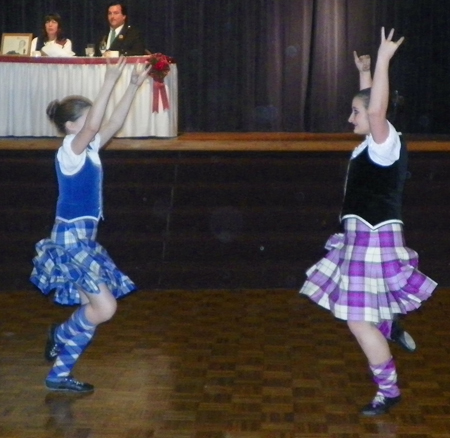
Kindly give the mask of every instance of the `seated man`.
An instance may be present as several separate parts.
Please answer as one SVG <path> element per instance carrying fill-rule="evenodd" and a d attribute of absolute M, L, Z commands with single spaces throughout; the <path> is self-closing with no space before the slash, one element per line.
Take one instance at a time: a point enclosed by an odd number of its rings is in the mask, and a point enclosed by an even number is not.
<path fill-rule="evenodd" d="M 107 8 L 107 17 L 110 29 L 108 34 L 103 35 L 96 46 L 95 53 L 98 56 L 108 56 L 108 51 L 118 51 L 119 55 L 130 56 L 134 56 L 145 55 L 145 46 L 142 34 L 138 29 L 127 24 L 127 10 L 125 4 L 118 2 L 111 2 Z"/>

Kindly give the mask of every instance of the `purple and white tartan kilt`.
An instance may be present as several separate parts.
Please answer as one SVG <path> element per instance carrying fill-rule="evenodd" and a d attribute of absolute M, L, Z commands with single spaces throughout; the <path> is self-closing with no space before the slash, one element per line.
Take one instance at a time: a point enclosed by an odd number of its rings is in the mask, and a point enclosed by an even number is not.
<path fill-rule="evenodd" d="M 97 220 L 78 220 L 70 223 L 62 222 L 56 222 L 53 227 L 50 238 L 40 240 L 36 245 L 37 254 L 32 261 L 34 266 L 30 278 L 31 282 L 35 285 L 46 295 L 55 289 L 54 301 L 63 305 L 77 305 L 81 303 L 79 288 L 89 293 L 99 293 L 98 285 L 104 283 L 110 290 L 115 298 L 120 298 L 136 289 L 134 283 L 124 274 L 119 270 L 107 252 L 100 244 L 95 241 L 97 233 Z"/>
<path fill-rule="evenodd" d="M 344 220 L 345 233 L 332 235 L 324 246 L 329 251 L 320 261 L 307 270 L 307 279 L 299 291 L 321 306 L 329 310 L 340 320 L 363 321 L 378 323 L 384 320 L 392 320 L 395 314 L 405 314 L 420 307 L 421 303 L 430 297 L 438 284 L 418 270 L 418 254 L 405 246 L 402 223 L 390 223 L 373 230 L 362 221 L 354 218 Z"/>

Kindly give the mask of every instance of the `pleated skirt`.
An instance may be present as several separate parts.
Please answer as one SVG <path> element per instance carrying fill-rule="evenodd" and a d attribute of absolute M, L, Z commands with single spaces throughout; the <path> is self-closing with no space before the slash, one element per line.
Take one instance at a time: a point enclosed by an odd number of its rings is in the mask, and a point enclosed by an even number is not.
<path fill-rule="evenodd" d="M 99 293 L 98 285 L 104 283 L 110 290 L 115 298 L 120 298 L 132 292 L 136 287 L 129 277 L 119 270 L 105 249 L 96 241 L 97 229 L 97 221 L 86 219 L 69 223 L 63 222 L 56 222 L 49 238 L 42 239 L 36 245 L 36 254 L 33 260 L 33 268 L 30 278 L 31 282 L 41 290 L 43 294 L 47 295 L 54 291 L 54 301 L 62 305 L 77 305 L 81 303 L 79 290 L 94 294 Z"/>
<path fill-rule="evenodd" d="M 324 257 L 306 271 L 307 278 L 300 292 L 321 306 L 329 310 L 340 320 L 363 321 L 378 323 L 384 320 L 392 320 L 395 314 L 405 314 L 418 308 L 431 296 L 437 285 L 434 281 L 418 270 L 418 253 L 405 246 L 402 223 L 388 223 L 374 230 L 362 221 L 354 218 L 344 220 L 344 233 L 332 235 L 324 246 L 328 251 Z"/>

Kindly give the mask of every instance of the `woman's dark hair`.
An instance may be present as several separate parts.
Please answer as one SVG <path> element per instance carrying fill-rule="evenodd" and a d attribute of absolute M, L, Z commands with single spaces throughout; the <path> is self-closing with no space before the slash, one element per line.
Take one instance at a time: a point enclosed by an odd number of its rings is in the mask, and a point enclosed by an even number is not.
<path fill-rule="evenodd" d="M 371 92 L 371 88 L 367 88 L 361 90 L 353 96 L 355 97 L 353 98 L 358 98 L 362 100 L 363 102 L 364 107 L 367 109 L 369 105 Z"/>
<path fill-rule="evenodd" d="M 44 17 L 42 31 L 42 37 L 44 42 L 48 42 L 48 37 L 45 24 L 50 21 L 55 21 L 58 23 L 58 27 L 56 39 L 58 41 L 64 40 L 63 31 L 62 19 L 60 15 L 56 13 L 49 13 Z"/>
<path fill-rule="evenodd" d="M 92 102 L 88 99 L 82 96 L 77 96 L 69 96 L 60 101 L 54 99 L 47 107 L 46 113 L 48 117 L 55 125 L 61 134 L 67 134 L 65 123 L 69 121 L 75 122 L 82 114 L 85 109 L 92 107 Z"/>

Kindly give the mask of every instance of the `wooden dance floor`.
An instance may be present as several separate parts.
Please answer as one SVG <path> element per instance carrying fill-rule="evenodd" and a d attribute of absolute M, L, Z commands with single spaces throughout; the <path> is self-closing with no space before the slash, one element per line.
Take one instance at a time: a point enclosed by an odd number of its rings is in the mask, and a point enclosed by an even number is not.
<path fill-rule="evenodd" d="M 42 383 L 50 366 L 42 358 L 48 324 L 65 319 L 72 309 L 59 307 L 36 291 L 2 293 L 0 392 L 0 438 L 338 438 L 442 438 L 450 436 L 450 353 L 449 290 L 441 289 L 418 311 L 408 316 L 402 324 L 417 338 L 417 353 L 407 353 L 394 344 L 392 350 L 398 365 L 403 401 L 387 415 L 369 419 L 360 417 L 357 410 L 376 393 L 363 356 L 344 324 L 293 290 L 255 290 L 140 291 L 121 301 L 116 318 L 99 328 L 95 339 L 75 369 L 75 376 L 96 386 L 94 394 L 81 397 L 48 392 Z"/>
<path fill-rule="evenodd" d="M 391 348 L 397 362 L 404 401 L 387 415 L 371 419 L 360 417 L 359 408 L 370 401 L 376 392 L 364 356 L 344 324 L 297 293 L 308 267 L 322 256 L 324 242 L 336 229 L 349 153 L 359 139 L 351 134 L 251 133 L 190 133 L 174 139 L 115 139 L 103 156 L 105 171 L 105 221 L 100 224 L 99 238 L 119 267 L 137 283 L 139 291 L 120 302 L 116 318 L 99 328 L 95 340 L 75 368 L 75 378 L 96 385 L 94 394 L 83 396 L 48 393 L 43 384 L 50 367 L 42 357 L 48 325 L 65 320 L 73 309 L 57 306 L 34 289 L 29 280 L 35 243 L 49 234 L 53 222 L 56 193 L 53 155 L 61 139 L 0 138 L 0 263 L 2 311 L 0 321 L 0 438 L 450 438 L 450 250 L 450 210 L 447 203 L 450 196 L 450 138 L 409 138 L 410 173 L 405 195 L 406 242 L 420 254 L 420 269 L 440 284 L 434 296 L 418 311 L 405 318 L 404 327 L 413 334 L 419 346 L 416 354 L 407 353 L 394 344 Z"/>

